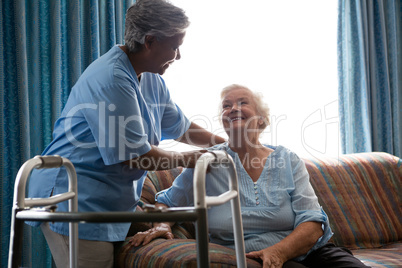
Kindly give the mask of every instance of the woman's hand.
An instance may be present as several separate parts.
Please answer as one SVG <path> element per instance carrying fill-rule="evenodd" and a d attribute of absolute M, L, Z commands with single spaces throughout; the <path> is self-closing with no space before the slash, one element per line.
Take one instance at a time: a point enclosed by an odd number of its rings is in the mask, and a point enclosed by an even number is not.
<path fill-rule="evenodd" d="M 321 222 L 303 222 L 296 227 L 289 235 L 282 240 L 276 244 L 272 246 L 259 251 L 251 252 L 246 254 L 247 257 L 254 258 L 260 258 L 263 262 L 263 268 L 277 267 L 281 267 L 285 262 L 289 260 L 307 253 L 314 245 L 321 236 L 323 235 L 322 224 Z"/>
<path fill-rule="evenodd" d="M 287 261 L 285 257 L 278 250 L 273 247 L 269 247 L 259 251 L 255 251 L 248 253 L 246 253 L 246 257 L 251 258 L 257 259 L 261 259 L 263 262 L 263 268 L 281 268 L 286 261 Z"/>
<path fill-rule="evenodd" d="M 168 239 L 173 239 L 174 237 L 172 233 L 170 225 L 166 223 L 158 223 L 158 225 L 144 232 L 139 232 L 130 239 L 129 243 L 134 246 L 145 245 L 152 241 L 154 239 L 161 237 Z"/>

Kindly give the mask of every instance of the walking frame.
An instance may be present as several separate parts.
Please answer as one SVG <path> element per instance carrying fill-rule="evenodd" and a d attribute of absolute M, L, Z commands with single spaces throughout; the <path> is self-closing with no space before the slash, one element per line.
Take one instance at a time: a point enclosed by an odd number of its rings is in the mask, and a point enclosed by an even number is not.
<path fill-rule="evenodd" d="M 131 212 L 78 212 L 77 189 L 77 178 L 74 166 L 68 159 L 58 156 L 37 156 L 25 162 L 18 172 L 15 183 L 12 212 L 8 268 L 19 267 L 21 260 L 21 251 L 24 221 L 60 221 L 69 222 L 69 250 L 70 268 L 78 267 L 78 223 L 86 223 L 101 222 L 105 223 L 118 222 L 160 222 L 191 221 L 196 222 L 197 267 L 209 268 L 209 250 L 207 212 L 208 207 L 220 205 L 230 201 L 233 221 L 237 266 L 246 268 L 246 263 L 242 221 L 241 215 L 237 175 L 233 159 L 226 152 L 220 151 L 204 153 L 196 163 L 194 174 L 194 207 L 180 207 L 164 209 L 158 212 L 145 212 L 141 211 Z M 67 169 L 69 185 L 68 192 L 46 198 L 25 198 L 26 182 L 33 169 L 52 168 L 59 168 L 63 166 Z M 229 190 L 218 196 L 206 196 L 205 179 L 208 166 L 215 163 L 222 165 L 219 167 L 229 167 Z M 60 202 L 68 200 L 69 212 L 54 212 L 50 208 Z"/>

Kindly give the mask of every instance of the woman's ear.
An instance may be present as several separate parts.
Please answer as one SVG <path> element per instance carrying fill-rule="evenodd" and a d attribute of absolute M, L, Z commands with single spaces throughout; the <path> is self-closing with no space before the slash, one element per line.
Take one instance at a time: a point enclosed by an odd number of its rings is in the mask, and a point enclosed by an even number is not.
<path fill-rule="evenodd" d="M 145 40 L 144 44 L 145 48 L 150 49 L 153 44 L 156 40 L 157 39 L 153 36 L 151 36 L 147 35 L 146 37 L 145 35 Z"/>
<path fill-rule="evenodd" d="M 260 115 L 258 122 L 258 123 L 260 126 L 264 124 L 264 118 L 261 116 Z"/>

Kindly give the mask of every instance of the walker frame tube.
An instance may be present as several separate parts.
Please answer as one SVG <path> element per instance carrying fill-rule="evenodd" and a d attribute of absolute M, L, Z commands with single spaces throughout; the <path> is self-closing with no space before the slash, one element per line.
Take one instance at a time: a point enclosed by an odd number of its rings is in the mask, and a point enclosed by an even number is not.
<path fill-rule="evenodd" d="M 194 203 L 196 209 L 201 209 L 204 224 L 200 225 L 197 224 L 197 239 L 202 239 L 203 244 L 208 248 L 208 236 L 202 237 L 202 234 L 207 233 L 208 235 L 207 211 L 206 212 L 208 206 L 214 206 L 223 204 L 230 200 L 233 217 L 233 223 L 235 244 L 237 263 L 238 267 L 246 267 L 245 249 L 244 242 L 243 229 L 240 204 L 237 174 L 233 160 L 225 151 L 215 151 L 213 152 L 205 153 L 199 158 L 196 164 L 194 174 Z M 205 179 L 208 166 L 212 161 L 220 165 L 230 166 L 229 172 L 229 191 L 226 192 L 217 197 L 212 197 L 206 196 L 206 188 Z M 197 260 L 199 267 L 208 267 L 209 263 L 209 257 L 207 253 L 206 256 L 200 256 Z"/>
<path fill-rule="evenodd" d="M 23 223 L 24 220 L 19 219 L 18 214 L 25 210 L 33 207 L 56 204 L 62 201 L 68 200 L 69 212 L 78 212 L 77 185 L 77 178 L 74 166 L 68 159 L 58 156 L 36 156 L 23 164 L 18 173 L 15 182 L 13 203 L 11 224 L 9 257 L 8 262 L 8 267 L 18 267 L 21 260 L 20 248 L 22 243 Z M 26 186 L 27 180 L 33 169 L 52 168 L 58 168 L 63 166 L 67 169 L 69 186 L 68 192 L 49 198 L 25 198 Z M 70 267 L 77 267 L 78 245 L 78 223 L 74 222 L 69 222 L 69 236 L 70 252 L 69 250 Z"/>
<path fill-rule="evenodd" d="M 204 154 L 197 160 L 194 176 L 194 207 L 170 208 L 157 213 L 139 212 L 78 212 L 77 189 L 77 178 L 73 164 L 68 159 L 57 156 L 38 156 L 29 160 L 21 167 L 16 179 L 16 186 L 14 190 L 14 202 L 10 237 L 9 268 L 17 267 L 21 259 L 19 249 L 22 243 L 22 229 L 24 220 L 39 221 L 62 221 L 69 222 L 70 232 L 70 267 L 77 267 L 78 251 L 78 222 L 139 222 L 152 221 L 156 222 L 167 221 L 196 221 L 197 267 L 209 267 L 209 248 L 207 214 L 207 207 L 223 204 L 230 200 L 232 209 L 236 254 L 238 267 L 246 267 L 242 222 L 237 177 L 235 166 L 231 157 L 221 150 Z M 66 166 L 69 178 L 69 192 L 48 198 L 30 199 L 25 197 L 25 188 L 27 179 L 33 168 L 56 168 L 57 167 Z M 206 196 L 205 182 L 206 172 L 209 164 L 213 162 L 223 163 L 231 165 L 229 180 L 229 191 L 224 193 L 217 197 Z M 50 212 L 29 210 L 30 207 L 56 204 L 57 203 L 69 199 L 69 212 Z"/>

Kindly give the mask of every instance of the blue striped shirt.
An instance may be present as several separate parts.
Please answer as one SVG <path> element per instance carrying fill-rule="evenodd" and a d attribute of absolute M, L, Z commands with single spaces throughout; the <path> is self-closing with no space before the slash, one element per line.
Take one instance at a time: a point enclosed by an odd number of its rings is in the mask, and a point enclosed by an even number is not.
<path fill-rule="evenodd" d="M 327 215 L 320 206 L 316 195 L 309 181 L 309 175 L 303 161 L 294 153 L 282 146 L 266 146 L 274 150 L 267 158 L 262 173 L 255 184 L 244 168 L 237 154 L 225 143 L 211 148 L 215 150 L 225 150 L 234 160 L 238 177 L 246 252 L 257 251 L 276 244 L 287 236 L 301 223 L 311 221 L 322 222 L 323 235 L 309 252 L 326 244 L 332 235 Z M 234 241 L 232 219 L 230 204 L 225 204 L 210 208 L 208 212 L 208 219 L 210 238 L 211 242 L 234 248 Z M 186 206 L 193 206 L 193 169 L 185 169 L 182 173 L 174 182 L 172 187 L 157 194 L 156 200 L 171 207 Z M 206 192 L 208 196 L 217 196 L 229 189 L 226 169 L 215 167 L 206 175 Z M 303 260 L 307 254 L 296 259 Z"/>

